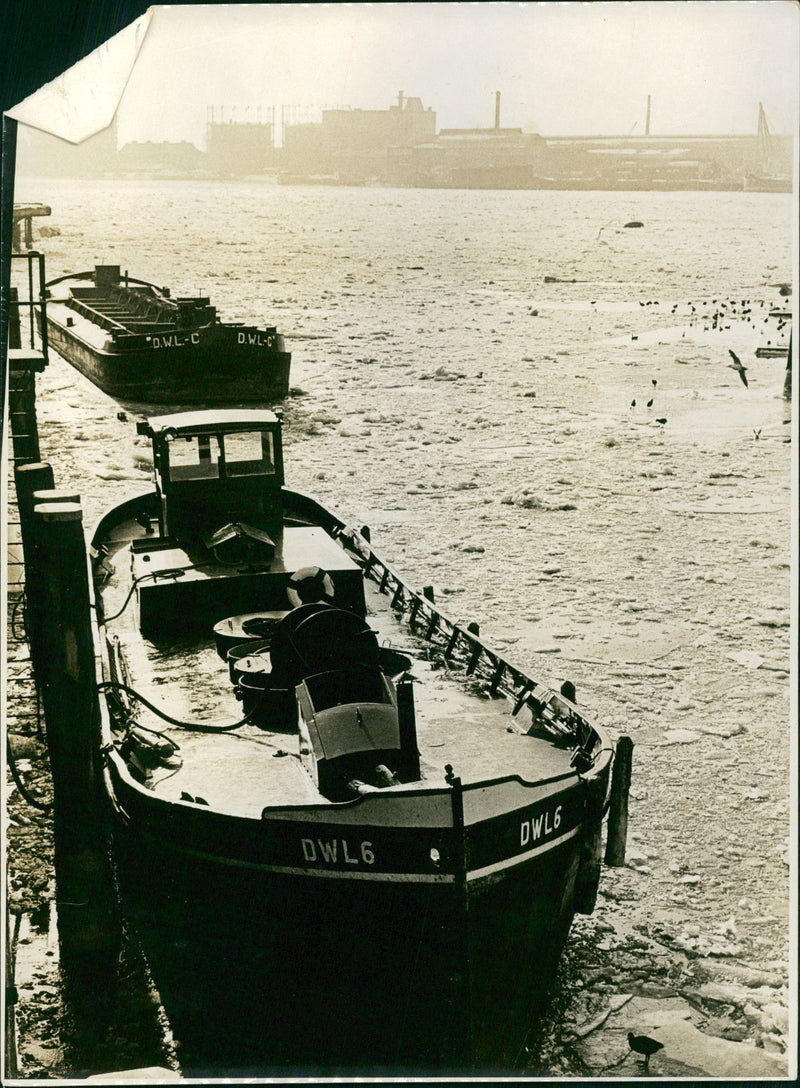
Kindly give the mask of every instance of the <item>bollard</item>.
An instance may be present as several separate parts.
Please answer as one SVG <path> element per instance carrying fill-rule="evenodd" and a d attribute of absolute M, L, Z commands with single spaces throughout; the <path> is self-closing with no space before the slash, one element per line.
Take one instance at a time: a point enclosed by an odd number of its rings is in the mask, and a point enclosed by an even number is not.
<path fill-rule="evenodd" d="M 615 867 L 624 866 L 627 834 L 628 810 L 628 802 L 631 779 L 633 743 L 630 737 L 623 735 L 617 741 L 612 773 L 610 806 L 608 824 L 608 832 L 605 855 L 605 864 Z"/>
<path fill-rule="evenodd" d="M 58 502 L 35 505 L 32 520 L 35 530 L 30 577 L 38 582 L 36 626 L 41 640 L 37 676 L 41 690 L 52 776 L 56 893 L 61 964 L 73 1008 L 87 1014 L 90 1026 L 99 1031 L 110 1004 L 109 996 L 115 983 L 120 940 L 116 895 L 101 804 L 99 756 L 100 707 L 96 683 L 94 643 L 91 624 L 87 557 L 79 503 Z"/>

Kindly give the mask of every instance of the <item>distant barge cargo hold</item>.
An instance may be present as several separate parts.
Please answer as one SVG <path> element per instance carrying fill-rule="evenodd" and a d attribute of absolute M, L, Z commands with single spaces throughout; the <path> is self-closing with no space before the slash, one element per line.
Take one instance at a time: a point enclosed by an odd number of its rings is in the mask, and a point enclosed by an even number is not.
<path fill-rule="evenodd" d="M 288 394 L 291 354 L 285 350 L 283 337 L 274 326 L 259 327 L 221 321 L 207 297 L 171 297 L 169 290 L 123 274 L 117 265 L 97 265 L 93 271 L 64 276 L 48 283 L 46 322 L 50 346 L 107 394 L 126 403 L 197 406 L 202 405 L 264 404 Z"/>

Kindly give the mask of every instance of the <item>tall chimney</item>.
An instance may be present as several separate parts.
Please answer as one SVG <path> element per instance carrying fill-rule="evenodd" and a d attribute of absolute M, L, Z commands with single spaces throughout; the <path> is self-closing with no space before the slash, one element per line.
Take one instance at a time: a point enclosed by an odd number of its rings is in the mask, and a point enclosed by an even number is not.
<path fill-rule="evenodd" d="M 401 110 L 403 109 L 404 96 L 404 92 L 402 90 L 398 92 L 398 105 Z"/>
<path fill-rule="evenodd" d="M 495 130 L 499 130 L 500 126 L 500 93 L 498 90 L 495 95 L 496 100 L 495 105 Z"/>
<path fill-rule="evenodd" d="M 645 124 L 645 136 L 650 136 L 650 123 L 651 101 L 651 97 L 649 94 L 647 97 L 646 121 Z"/>

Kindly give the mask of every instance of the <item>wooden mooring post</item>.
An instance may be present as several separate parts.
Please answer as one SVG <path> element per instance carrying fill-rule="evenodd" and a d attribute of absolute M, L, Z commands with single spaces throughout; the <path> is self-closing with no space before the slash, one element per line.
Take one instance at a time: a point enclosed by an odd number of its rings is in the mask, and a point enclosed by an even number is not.
<path fill-rule="evenodd" d="M 53 810 L 57 915 L 61 966 L 70 1002 L 77 1013 L 84 1016 L 87 1031 L 102 1031 L 116 979 L 120 937 L 116 892 L 101 799 L 99 756 L 100 709 L 96 680 L 94 643 L 89 609 L 88 567 L 80 503 L 60 501 L 35 504 L 30 515 L 32 546 L 25 576 L 29 589 L 37 585 L 30 603 L 38 642 L 34 670 L 41 694 L 53 783 Z"/>
<path fill-rule="evenodd" d="M 34 493 L 41 488 L 53 488 L 53 471 L 49 464 L 42 462 L 29 462 L 25 464 L 15 466 L 14 478 L 19 521 L 19 534 L 21 539 L 23 570 L 27 570 L 32 561 L 34 529 L 33 523 Z M 42 609 L 31 608 L 31 601 L 35 599 L 39 583 L 35 582 L 25 587 L 25 633 L 30 651 L 31 661 L 34 665 L 39 656 L 38 641 L 38 633 L 36 629 L 36 619 Z"/>
<path fill-rule="evenodd" d="M 783 393 L 784 398 L 791 402 L 792 396 L 792 339 L 793 329 L 790 333 L 787 362 L 785 371 Z"/>
<path fill-rule="evenodd" d="M 631 781 L 633 742 L 627 735 L 622 735 L 617 741 L 612 772 L 611 794 L 605 855 L 605 864 L 614 867 L 624 866 L 626 847 L 628 815 L 628 802 Z"/>

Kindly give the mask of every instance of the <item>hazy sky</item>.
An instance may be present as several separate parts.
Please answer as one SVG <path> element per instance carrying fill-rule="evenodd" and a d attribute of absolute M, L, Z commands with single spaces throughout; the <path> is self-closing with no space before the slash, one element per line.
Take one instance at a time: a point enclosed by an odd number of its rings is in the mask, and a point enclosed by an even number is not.
<path fill-rule="evenodd" d="M 607 3 L 443 3 L 184 6 L 157 8 L 119 111 L 119 141 L 189 139 L 203 146 L 208 105 L 237 107 L 237 119 L 256 120 L 256 109 L 292 105 L 387 109 L 400 92 L 419 97 L 437 113 L 437 128 L 493 126 L 495 91 L 501 91 L 501 124 L 549 135 L 644 132 L 647 95 L 652 95 L 651 133 L 755 133 L 760 100 L 774 132 L 795 132 L 798 127 L 798 73 L 800 10 L 791 0 L 617 0 Z"/>

